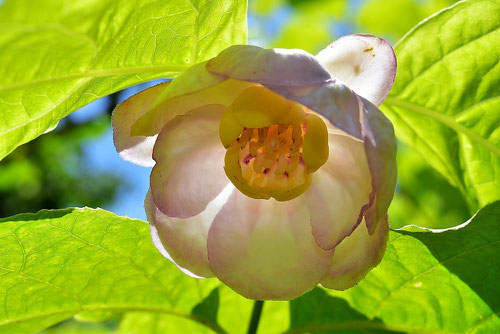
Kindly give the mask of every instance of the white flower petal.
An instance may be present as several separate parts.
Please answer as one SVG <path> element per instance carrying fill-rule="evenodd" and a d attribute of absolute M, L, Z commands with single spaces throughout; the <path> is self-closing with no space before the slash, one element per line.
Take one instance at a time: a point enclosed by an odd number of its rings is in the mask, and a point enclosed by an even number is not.
<path fill-rule="evenodd" d="M 329 159 L 313 176 L 312 182 L 306 193 L 309 208 L 311 212 L 311 222 L 312 232 L 318 245 L 324 249 L 332 249 L 354 230 L 361 221 L 362 217 L 360 217 L 361 208 L 369 202 L 369 196 L 371 189 L 371 178 L 363 143 L 350 137 L 340 134 L 330 133 L 329 138 Z"/>
<path fill-rule="evenodd" d="M 219 139 L 219 124 L 224 107 L 220 105 L 209 105 L 198 108 L 189 115 L 180 116 L 167 124 L 160 133 L 154 148 L 153 157 L 156 162 L 151 174 L 151 189 L 156 206 L 165 214 L 171 217 L 186 218 L 194 216 L 205 210 L 208 203 L 230 182 L 226 175 L 223 167 L 224 163 L 225 149 Z"/>
<path fill-rule="evenodd" d="M 112 115 L 113 137 L 114 143 L 117 151 L 123 159 L 144 166 L 149 167 L 154 166 L 155 162 L 152 158 L 153 147 L 157 136 L 131 136 L 131 129 L 133 124 L 142 116 L 149 111 L 159 93 L 165 89 L 170 84 L 167 82 L 149 88 L 140 92 L 119 104 L 114 110 Z"/>
<path fill-rule="evenodd" d="M 153 242 L 161 254 L 177 265 L 182 271 L 195 278 L 208 277 L 214 276 L 209 266 L 207 252 L 207 237 L 209 228 L 214 218 L 228 198 L 234 188 L 232 185 L 227 185 L 221 193 L 213 200 L 209 203 L 204 211 L 197 215 L 187 219 L 172 218 L 165 215 L 158 209 L 154 203 L 151 192 L 149 190 L 145 200 L 145 208 L 148 220 L 150 225 Z"/>
<path fill-rule="evenodd" d="M 362 97 L 359 97 L 360 103 L 362 109 L 361 120 L 362 134 L 365 145 L 365 149 L 372 177 L 372 204 L 364 209 L 364 215 L 369 232 L 371 233 L 375 230 L 377 222 L 385 217 L 390 204 L 393 198 L 397 181 L 397 166 L 396 162 L 397 144 L 392 123 L 388 120 L 386 116 L 370 102 Z"/>
<path fill-rule="evenodd" d="M 318 62 L 314 56 L 300 49 L 264 49 L 256 46 L 246 45 L 235 45 L 224 50 L 216 57 L 207 62 L 207 69 L 211 72 L 215 74 L 239 80 L 250 81 L 266 85 L 307 85 L 325 82 L 332 79 L 327 69 Z"/>
<path fill-rule="evenodd" d="M 319 282 L 325 287 L 338 290 L 345 290 L 357 284 L 373 268 L 381 261 L 386 248 L 388 238 L 389 228 L 387 216 L 377 223 L 377 227 L 372 235 L 369 234 L 365 223 L 361 223 L 352 234 L 343 240 L 336 248 L 330 267 L 326 276 Z"/>
<path fill-rule="evenodd" d="M 240 294 L 250 299 L 268 299 L 287 300 L 297 297 L 314 288 L 319 281 L 325 274 L 330 262 L 333 251 L 325 251 L 317 246 L 311 233 L 308 210 L 303 196 L 290 201 L 278 202 L 273 199 L 265 200 L 252 199 L 235 190 L 215 219 L 209 231 L 208 242 L 208 254 L 210 266 L 213 272 L 221 281 Z"/>
<path fill-rule="evenodd" d="M 345 83 L 359 95 L 367 99 L 377 106 L 380 106 L 392 87 L 396 73 L 397 64 L 394 52 L 390 44 L 384 40 L 373 35 L 361 34 L 354 34 L 344 36 L 336 40 L 319 53 L 316 57 L 330 72 L 332 76 L 339 79 Z"/>

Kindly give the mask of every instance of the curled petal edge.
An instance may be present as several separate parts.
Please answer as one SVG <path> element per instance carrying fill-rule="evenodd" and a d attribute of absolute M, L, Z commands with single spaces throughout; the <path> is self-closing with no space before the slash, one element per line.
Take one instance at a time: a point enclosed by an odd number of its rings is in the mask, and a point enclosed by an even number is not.
<path fill-rule="evenodd" d="M 363 97 L 359 97 L 360 109 L 362 113 L 361 120 L 361 124 L 364 144 L 370 170 L 372 177 L 372 192 L 370 195 L 370 202 L 362 208 L 361 212 L 366 221 L 366 225 L 370 234 L 374 233 L 377 223 L 386 216 L 390 204 L 393 198 L 396 186 L 397 178 L 397 167 L 396 162 L 397 144 L 392 123 L 387 118 L 377 107 Z"/>
<path fill-rule="evenodd" d="M 133 124 L 131 130 L 131 136 L 153 136 L 159 133 L 166 124 L 177 116 L 183 115 L 192 110 L 207 104 L 221 104 L 226 106 L 230 104 L 239 93 L 245 89 L 255 84 L 253 83 L 235 80 L 213 74 L 206 70 L 206 62 L 191 66 L 188 70 L 172 81 L 170 85 L 158 93 L 155 100 L 152 102 L 147 111 L 142 114 Z"/>
<path fill-rule="evenodd" d="M 207 63 L 207 70 L 213 74 L 238 80 L 249 81 L 259 83 L 263 85 L 276 85 L 299 86 L 322 83 L 333 79 L 325 66 L 319 63 L 315 57 L 305 51 L 297 49 L 264 49 L 256 46 L 246 45 L 235 45 L 223 50 L 217 57 L 210 59 Z"/>
<path fill-rule="evenodd" d="M 127 99 L 118 105 L 114 110 L 112 114 L 113 141 L 116 149 L 119 154 L 123 159 L 145 167 L 152 167 L 155 163 L 152 157 L 153 146 L 157 136 L 133 136 L 131 132 L 133 124 L 145 114 L 146 114 L 154 102 L 156 95 L 168 86 L 170 82 L 165 82 L 144 90 Z"/>
<path fill-rule="evenodd" d="M 329 70 L 333 77 L 340 79 L 344 82 L 359 95 L 367 99 L 377 106 L 382 103 L 392 87 L 395 78 L 397 66 L 397 60 L 392 46 L 385 40 L 370 34 L 351 34 L 340 37 L 325 48 L 316 55 L 317 60 Z"/>
<path fill-rule="evenodd" d="M 346 238 L 336 247 L 328 273 L 325 276 L 320 282 L 322 286 L 330 289 L 341 290 L 345 290 L 355 285 L 365 277 L 369 271 L 378 265 L 382 259 L 386 249 L 389 233 L 389 225 L 387 215 L 376 224 L 376 229 L 373 234 L 368 233 L 366 226 L 364 224 L 360 224 L 351 235 Z"/>

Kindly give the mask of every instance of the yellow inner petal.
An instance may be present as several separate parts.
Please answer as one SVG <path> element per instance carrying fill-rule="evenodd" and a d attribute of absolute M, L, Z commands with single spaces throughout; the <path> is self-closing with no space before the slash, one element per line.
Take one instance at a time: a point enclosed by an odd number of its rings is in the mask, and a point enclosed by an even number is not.
<path fill-rule="evenodd" d="M 326 126 L 320 117 L 310 113 L 306 113 L 300 104 L 286 99 L 261 86 L 255 86 L 247 89 L 240 94 L 231 106 L 226 108 L 219 127 L 221 141 L 227 149 L 225 159 L 225 167 L 226 175 L 241 192 L 252 198 L 268 199 L 272 197 L 280 201 L 286 201 L 297 197 L 307 189 L 311 181 L 311 174 L 324 164 L 328 158 L 328 135 Z"/>

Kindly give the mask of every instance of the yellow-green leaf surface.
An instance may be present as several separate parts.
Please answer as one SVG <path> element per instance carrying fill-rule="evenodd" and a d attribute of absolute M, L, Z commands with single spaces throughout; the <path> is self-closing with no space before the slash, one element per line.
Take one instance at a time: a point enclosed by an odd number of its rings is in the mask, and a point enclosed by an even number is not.
<path fill-rule="evenodd" d="M 191 65 L 214 56 L 223 49 L 233 44 L 241 44 L 246 42 L 246 0 L 146 0 L 140 1 L 118 0 L 7 0 L 0 7 L 0 160 L 21 144 L 33 139 L 52 127 L 64 116 L 96 99 L 129 86 L 156 78 L 176 76 Z"/>
<path fill-rule="evenodd" d="M 22 214 L 0 220 L 0 333 L 31 333 L 73 316 L 79 319 L 89 319 L 89 315 L 124 313 L 118 333 L 143 333 L 188 331 L 192 333 L 245 333 L 253 302 L 236 294 L 215 279 L 197 280 L 185 275 L 159 253 L 151 243 L 147 222 L 120 217 L 106 211 L 85 208 L 44 211 L 34 214 Z M 432 231 L 413 227 L 391 232 L 387 251 L 381 263 L 356 286 L 344 292 L 317 289 L 291 302 L 266 302 L 259 330 L 261 334 L 288 331 L 292 333 L 317 332 L 361 332 L 398 331 L 414 333 L 494 333 L 500 329 L 500 288 L 497 283 L 500 278 L 500 230 L 498 222 L 500 201 L 485 207 L 468 223 L 455 229 Z"/>
<path fill-rule="evenodd" d="M 191 312 L 201 318 L 215 319 L 218 324 L 228 333 L 235 334 L 243 334 L 247 332 L 254 302 L 237 294 L 229 288 L 221 284 Z M 213 330 L 209 328 L 191 320 L 170 315 L 141 312 L 126 313 L 121 322 L 117 334 L 145 334 L 168 333 L 183 333 L 200 334 L 213 333 Z M 258 328 L 258 334 L 275 334 L 283 332 L 288 328 L 290 321 L 288 302 L 270 301 L 265 301 Z"/>
<path fill-rule="evenodd" d="M 147 223 L 142 221 L 119 217 L 105 210 L 83 209 L 45 210 L 35 214 L 23 214 L 0 220 L 0 333 L 31 333 L 83 312 L 151 312 L 194 320 L 219 332 L 223 330 L 210 318 L 197 311 L 198 304 L 220 283 L 216 280 L 201 280 L 188 277 L 160 254 L 152 244 Z"/>
<path fill-rule="evenodd" d="M 500 42 L 500 2 L 496 0 L 470 0 L 461 2 L 440 12 L 419 24 L 400 41 L 395 49 L 398 61 L 398 70 L 394 86 L 382 108 L 394 124 L 397 136 L 420 152 L 428 162 L 464 193 L 473 209 L 500 198 Z"/>
<path fill-rule="evenodd" d="M 360 313 L 355 315 L 359 320 L 347 325 L 360 329 L 386 329 L 412 333 L 500 333 L 500 284 L 500 223 L 500 202 L 497 201 L 483 208 L 467 223 L 459 227 L 441 231 L 410 227 L 395 231 L 391 231 L 386 253 L 381 263 L 373 270 L 356 286 L 343 292 L 327 290 L 330 295 L 347 301 L 350 307 Z M 334 320 L 341 321 L 333 313 L 325 310 L 318 313 L 317 323 L 325 325 L 330 317 L 330 328 L 336 329 Z"/>
<path fill-rule="evenodd" d="M 358 21 L 363 31 L 368 32 L 386 38 L 393 38 L 397 40 L 405 34 L 415 25 L 421 20 L 443 8 L 447 7 L 453 4 L 457 0 L 366 0 L 362 6 L 358 15 Z"/>

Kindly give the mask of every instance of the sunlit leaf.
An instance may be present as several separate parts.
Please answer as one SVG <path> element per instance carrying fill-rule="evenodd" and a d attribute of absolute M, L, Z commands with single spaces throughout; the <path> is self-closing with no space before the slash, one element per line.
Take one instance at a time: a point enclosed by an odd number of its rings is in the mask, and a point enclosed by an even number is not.
<path fill-rule="evenodd" d="M 289 3 L 295 10 L 303 12 L 314 12 L 320 15 L 325 13 L 331 17 L 338 17 L 344 13 L 346 9 L 348 0 L 330 0 L 326 1 L 322 0 L 288 0 Z M 302 28 L 307 29 L 307 26 Z"/>
<path fill-rule="evenodd" d="M 457 0 L 369 0 L 364 3 L 359 12 L 357 20 L 363 31 L 385 37 L 394 41 L 406 34 L 412 27 L 425 18 L 444 8 L 453 4 Z"/>
<path fill-rule="evenodd" d="M 178 333 L 190 333 L 194 334 L 201 333 L 213 333 L 209 326 L 202 325 L 203 323 L 212 324 L 217 322 L 217 317 L 219 302 L 219 287 L 217 287 L 203 300 L 192 309 L 191 314 L 191 319 L 170 315 L 154 313 L 136 312 L 127 313 L 123 318 L 117 333 L 120 334 L 135 334 Z"/>
<path fill-rule="evenodd" d="M 191 320 L 170 315 L 156 313 L 138 312 L 133 312 L 125 315 L 118 329 L 115 333 L 120 334 L 146 334 L 171 333 L 209 334 L 214 333 L 213 331 L 199 323 L 195 322 Z"/>
<path fill-rule="evenodd" d="M 361 8 L 358 18 L 359 24 L 373 34 L 396 38 L 401 37 L 410 29 L 423 18 L 422 9 L 419 5 L 416 0 L 367 0 Z"/>
<path fill-rule="evenodd" d="M 252 1 L 249 1 L 249 5 L 251 10 L 258 14 L 268 14 L 273 11 L 277 9 L 280 6 L 287 3 L 287 1 L 285 0 L 256 0 Z"/>
<path fill-rule="evenodd" d="M 421 23 L 395 47 L 398 60 L 398 71 L 393 89 L 382 107 L 395 126 L 397 136 L 421 153 L 429 163 L 441 173 L 466 196 L 472 209 L 476 208 L 500 198 L 500 103 L 500 43 L 500 2 L 496 0 L 472 0 L 461 2 Z"/>
<path fill-rule="evenodd" d="M 195 334 L 214 333 L 211 329 L 199 322 L 208 319 L 213 322 L 217 323 L 229 333 L 245 333 L 247 328 L 250 317 L 252 311 L 253 301 L 244 298 L 234 292 L 227 287 L 221 284 L 206 298 L 192 310 L 192 314 L 198 321 L 193 322 L 192 320 L 169 315 L 140 312 L 127 313 L 120 324 L 118 334 L 136 334 L 177 333 L 190 333 Z M 269 321 L 264 320 L 275 313 L 265 311 L 260 328 L 262 329 L 268 327 Z M 268 328 L 263 332 L 269 333 Z M 286 326 L 281 328 L 286 330 Z"/>
<path fill-rule="evenodd" d="M 139 312 L 129 313 L 124 316 L 119 328 L 118 334 L 188 333 L 195 334 L 213 333 L 213 331 L 206 326 L 201 325 L 199 321 L 206 317 L 206 313 L 204 314 L 197 313 L 196 308 L 200 309 L 200 305 L 205 305 L 205 310 L 209 313 L 216 314 L 217 323 L 229 333 L 246 333 L 252 311 L 254 302 L 239 295 L 227 287 L 222 284 L 216 288 L 218 292 L 216 297 L 212 291 L 212 295 L 208 297 L 192 311 L 193 315 L 198 316 L 198 321 L 194 321 L 170 315 Z M 283 332 L 288 328 L 290 316 L 289 315 L 289 306 L 287 302 L 265 301 L 258 328 L 258 334 L 274 334 Z"/>
<path fill-rule="evenodd" d="M 330 296 L 325 290 L 318 287 L 301 297 L 290 302 L 290 329 L 286 332 L 287 334 L 310 333 L 375 333 L 390 333 L 388 326 L 378 319 L 371 320 L 362 314 L 351 308 L 345 300 L 337 297 Z"/>
<path fill-rule="evenodd" d="M 158 252 L 152 244 L 147 223 L 140 221 L 116 216 L 103 210 L 85 209 L 63 209 L 65 210 L 42 211 L 37 214 L 23 214 L 0 220 L 0 306 L 0 333 L 31 333 L 83 312 L 151 312 L 175 316 L 202 322 L 206 326 L 220 331 L 211 316 L 203 316 L 198 305 L 219 284 L 217 280 L 200 280 L 191 278 L 181 272 Z"/>
<path fill-rule="evenodd" d="M 447 180 L 427 163 L 425 159 L 417 152 L 406 145 L 399 143 L 397 156 L 398 174 L 398 186 L 393 200 L 389 209 L 389 219 L 392 228 L 400 228 L 410 224 L 430 228 L 446 228 L 455 226 L 467 220 L 471 215 L 465 199 L 458 189 L 449 184 Z"/>
<path fill-rule="evenodd" d="M 107 323 L 85 323 L 74 320 L 70 320 L 41 331 L 36 334 L 110 334 L 114 332 L 114 326 Z"/>
<path fill-rule="evenodd" d="M 326 290 L 329 294 L 346 300 L 350 306 L 364 317 L 363 321 L 367 329 L 382 328 L 406 332 L 431 333 L 495 333 L 500 331 L 500 287 L 498 283 L 500 279 L 500 231 L 498 217 L 500 217 L 500 203 L 498 201 L 483 208 L 464 226 L 435 233 L 416 227 L 408 227 L 398 231 L 392 231 L 386 253 L 381 263 L 373 270 L 356 286 L 344 292 Z M 320 322 L 325 327 L 328 322 L 324 316 Z M 366 324 L 366 320 L 373 320 L 380 324 Z M 330 325 L 335 329 L 335 322 Z M 331 319 L 336 319 L 332 313 Z"/>
<path fill-rule="evenodd" d="M 287 23 L 282 29 L 278 36 L 271 44 L 272 47 L 285 48 L 299 48 L 315 54 L 332 42 L 334 39 L 328 28 L 331 19 L 328 15 L 305 11 L 301 13 L 295 14 L 289 19 Z"/>
<path fill-rule="evenodd" d="M 120 327 L 121 332 L 147 333 L 155 326 L 170 331 L 181 328 L 191 329 L 193 333 L 203 333 L 210 329 L 216 332 L 243 333 L 248 322 L 253 302 L 243 298 L 215 280 L 200 280 L 189 278 L 159 254 L 151 243 L 147 223 L 119 217 L 102 210 L 84 209 L 66 209 L 14 216 L 0 221 L 0 301 L 5 307 L 0 310 L 0 332 L 29 333 L 83 312 L 127 312 Z M 355 287 L 343 292 L 326 290 L 330 296 L 314 291 L 292 302 L 289 317 L 286 312 L 288 305 L 284 302 L 267 302 L 259 333 L 274 333 L 284 330 L 289 323 L 291 332 L 351 329 L 367 331 L 375 330 L 460 332 L 500 328 L 500 321 L 494 314 L 500 312 L 500 290 L 496 283 L 500 277 L 500 234 L 497 219 L 500 214 L 500 202 L 483 208 L 468 224 L 460 229 L 434 233 L 412 227 L 392 232 L 387 252 L 381 264 Z M 313 318 L 308 317 L 304 309 L 315 310 Z"/>
<path fill-rule="evenodd" d="M 94 100 L 131 85 L 157 78 L 175 76 L 193 64 L 214 56 L 221 50 L 233 44 L 246 43 L 246 0 L 222 0 L 218 1 L 200 0 L 137 1 L 119 0 L 7 0 L 0 8 L 0 160 L 19 145 L 35 138 L 56 124 L 62 117 Z"/>

